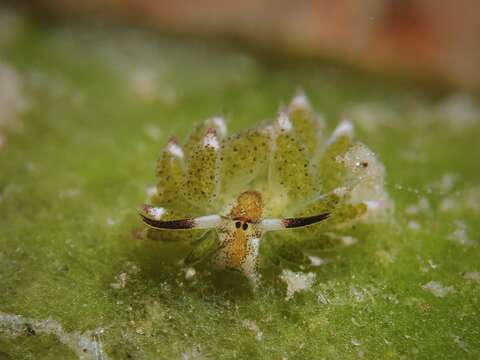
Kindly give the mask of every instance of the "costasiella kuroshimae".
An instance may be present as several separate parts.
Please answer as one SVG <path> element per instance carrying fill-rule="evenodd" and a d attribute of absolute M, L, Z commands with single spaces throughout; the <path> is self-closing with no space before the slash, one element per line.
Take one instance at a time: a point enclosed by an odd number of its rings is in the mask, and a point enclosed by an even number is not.
<path fill-rule="evenodd" d="M 189 265 L 210 257 L 214 266 L 242 271 L 255 287 L 259 281 L 258 259 L 261 254 L 261 244 L 266 240 L 287 261 L 294 259 L 304 262 L 306 258 L 300 248 L 302 244 L 323 241 L 325 236 L 356 221 L 369 219 L 385 211 L 389 201 L 384 185 L 384 169 L 374 153 L 361 143 L 353 140 L 353 124 L 343 120 L 328 139 L 324 139 L 324 126 L 322 118 L 313 111 L 305 95 L 301 93 L 295 96 L 287 110 L 280 113 L 275 122 L 228 136 L 224 120 L 219 117 L 210 118 L 195 128 L 183 147 L 174 139 L 170 139 L 157 164 L 157 192 L 152 198 L 152 205 L 144 205 L 141 216 L 148 229 L 148 237 L 155 240 L 172 241 L 185 241 L 193 243 L 193 249 L 184 262 Z"/>

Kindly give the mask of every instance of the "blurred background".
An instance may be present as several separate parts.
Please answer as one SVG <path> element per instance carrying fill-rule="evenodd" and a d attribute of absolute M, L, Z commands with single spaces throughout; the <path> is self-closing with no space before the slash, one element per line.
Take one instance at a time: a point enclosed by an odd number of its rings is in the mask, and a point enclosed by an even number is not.
<path fill-rule="evenodd" d="M 157 0 L 36 0 L 23 3 L 37 9 L 60 16 L 104 17 L 125 20 L 150 26 L 164 32 L 219 37 L 254 45 L 260 49 L 279 50 L 290 53 L 337 60 L 372 70 L 406 73 L 422 78 L 434 79 L 463 88 L 479 89 L 480 81 L 480 2 L 473 0 L 367 0 L 363 1 L 347 0 L 330 1 L 326 0 L 254 0 L 236 1 L 214 0 L 191 1 Z"/>

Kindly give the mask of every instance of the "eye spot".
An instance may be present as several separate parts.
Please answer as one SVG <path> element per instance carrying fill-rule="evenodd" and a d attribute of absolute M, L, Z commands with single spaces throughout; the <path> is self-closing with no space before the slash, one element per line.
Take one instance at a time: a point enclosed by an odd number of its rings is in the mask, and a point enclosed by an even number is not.
<path fill-rule="evenodd" d="M 247 230 L 248 228 L 248 223 L 244 222 L 246 223 L 243 223 L 243 227 L 242 225 L 243 230 Z"/>
<path fill-rule="evenodd" d="M 241 222 L 237 221 L 235 224 L 236 228 L 240 228 L 241 226 Z"/>

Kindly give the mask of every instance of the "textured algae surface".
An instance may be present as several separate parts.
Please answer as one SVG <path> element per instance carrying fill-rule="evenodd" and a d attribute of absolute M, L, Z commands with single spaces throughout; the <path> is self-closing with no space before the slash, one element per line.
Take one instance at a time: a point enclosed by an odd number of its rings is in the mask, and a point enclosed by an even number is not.
<path fill-rule="evenodd" d="M 189 40 L 164 38 L 135 29 L 35 24 L 15 13 L 4 15 L 11 26 L 0 28 L 0 135 L 0 359 L 74 358 L 94 359 L 249 358 L 324 359 L 347 358 L 478 358 L 480 354 L 479 304 L 480 294 L 480 191 L 479 100 L 467 94 L 443 92 L 399 79 L 384 79 L 335 66 L 261 58 L 242 51 Z M 245 129 L 273 116 L 281 104 L 288 102 L 298 86 L 303 86 L 315 108 L 324 115 L 329 132 L 345 114 L 355 123 L 358 137 L 374 151 L 387 169 L 386 187 L 394 205 L 394 214 L 379 222 L 357 225 L 335 234 L 339 244 L 314 251 L 317 266 L 300 269 L 286 263 L 264 265 L 264 281 L 255 294 L 241 275 L 214 271 L 205 266 L 187 270 L 177 263 L 191 250 L 186 244 L 145 241 L 137 211 L 154 185 L 157 157 L 171 133 L 184 139 L 195 124 L 217 113 L 224 114 L 232 130 Z"/>

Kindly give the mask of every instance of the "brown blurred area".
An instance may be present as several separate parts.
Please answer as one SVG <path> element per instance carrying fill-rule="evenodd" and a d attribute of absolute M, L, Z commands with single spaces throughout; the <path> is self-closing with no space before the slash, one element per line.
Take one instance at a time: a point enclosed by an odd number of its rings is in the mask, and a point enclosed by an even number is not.
<path fill-rule="evenodd" d="M 279 0 L 201 0 L 195 1 L 169 0 L 37 0 L 33 3 L 44 9 L 60 15 L 107 16 L 143 23 L 161 30 L 175 33 L 232 36 L 266 48 L 284 49 L 296 53 L 336 59 L 376 71 L 406 72 L 421 78 L 438 79 L 463 88 L 480 89 L 480 0 L 299 0 L 295 1 Z"/>

